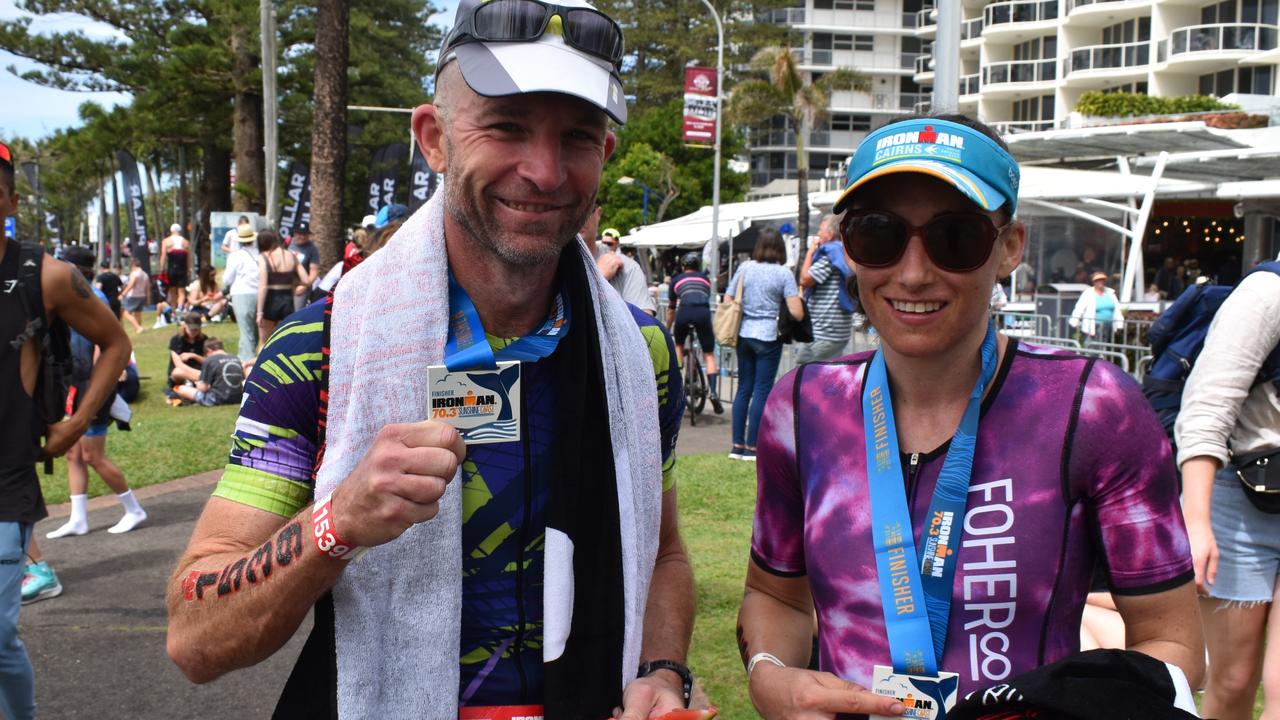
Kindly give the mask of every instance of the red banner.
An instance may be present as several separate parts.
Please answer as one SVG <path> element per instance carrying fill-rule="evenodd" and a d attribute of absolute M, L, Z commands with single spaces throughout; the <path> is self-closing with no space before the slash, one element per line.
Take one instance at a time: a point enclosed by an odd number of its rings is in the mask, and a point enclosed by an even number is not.
<path fill-rule="evenodd" d="M 687 67 L 686 73 L 683 120 L 683 142 L 688 144 L 711 145 L 714 141 L 716 117 L 717 75 L 715 68 Z"/>

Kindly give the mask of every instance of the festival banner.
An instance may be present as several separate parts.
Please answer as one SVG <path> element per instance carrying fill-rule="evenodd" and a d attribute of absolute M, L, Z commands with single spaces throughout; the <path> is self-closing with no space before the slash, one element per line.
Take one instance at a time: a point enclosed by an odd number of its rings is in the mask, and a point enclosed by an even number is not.
<path fill-rule="evenodd" d="M 127 150 L 116 150 L 116 159 L 124 182 L 125 198 L 125 209 L 130 233 L 132 256 L 138 258 L 144 271 L 151 275 L 150 256 L 147 240 L 146 220 L 143 202 L 143 191 L 136 160 Z"/>
<path fill-rule="evenodd" d="M 411 213 L 415 211 L 429 200 L 437 189 L 440 178 L 429 166 L 419 146 L 415 144 L 411 169 L 411 182 L 409 208 Z"/>
<path fill-rule="evenodd" d="M 376 214 L 381 205 L 381 166 L 389 146 L 384 146 L 376 149 L 371 156 L 368 171 L 367 195 L 365 212 L 371 215 Z"/>
<path fill-rule="evenodd" d="M 311 205 L 311 191 L 309 169 L 308 165 L 295 160 L 290 164 L 286 194 L 289 203 L 283 208 L 279 227 L 281 236 L 292 236 L 297 229 L 304 228 L 309 229 L 309 225 Z"/>
<path fill-rule="evenodd" d="M 397 186 L 400 168 L 408 161 L 409 149 L 407 143 L 393 143 L 382 148 L 378 179 L 380 184 L 380 193 L 378 209 L 395 203 Z"/>
<path fill-rule="evenodd" d="M 717 74 L 715 68 L 687 67 L 685 83 L 682 139 L 685 144 L 708 145 L 713 144 L 716 122 Z"/>

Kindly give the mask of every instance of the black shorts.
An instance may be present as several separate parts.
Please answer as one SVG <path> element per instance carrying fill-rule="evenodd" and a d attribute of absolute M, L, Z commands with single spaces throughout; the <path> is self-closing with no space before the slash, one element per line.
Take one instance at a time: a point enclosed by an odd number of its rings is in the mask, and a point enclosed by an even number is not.
<path fill-rule="evenodd" d="M 166 273 L 168 288 L 173 289 L 185 288 L 189 282 L 185 257 L 180 261 L 170 257 L 166 265 Z"/>
<path fill-rule="evenodd" d="M 676 346 L 682 346 L 688 335 L 689 327 L 692 326 L 703 352 L 714 352 L 715 343 L 709 308 L 679 308 L 676 313 L 673 331 Z"/>
<path fill-rule="evenodd" d="M 263 318 L 270 321 L 278 322 L 284 319 L 294 312 L 293 290 L 275 289 L 268 289 L 263 310 Z"/>

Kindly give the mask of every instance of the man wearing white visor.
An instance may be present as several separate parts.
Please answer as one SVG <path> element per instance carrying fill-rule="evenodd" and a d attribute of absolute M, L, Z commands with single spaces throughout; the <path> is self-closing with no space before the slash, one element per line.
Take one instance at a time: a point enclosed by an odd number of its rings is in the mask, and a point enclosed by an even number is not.
<path fill-rule="evenodd" d="M 332 296 L 298 311 L 263 350 L 247 384 L 229 462 L 169 586 L 169 653 L 190 679 L 201 683 L 262 660 L 281 648 L 314 606 L 315 627 L 277 706 L 276 717 L 515 718 L 651 720 L 689 705 L 693 681 L 685 665 L 693 618 L 693 576 L 679 535 L 672 465 L 684 400 L 671 339 L 653 318 L 628 305 L 610 288 L 576 233 L 594 207 L 603 165 L 616 145 L 608 121 L 625 122 L 627 110 L 618 75 L 624 44 L 618 24 L 583 1 L 552 5 L 535 0 L 462 0 L 441 53 L 434 102 L 415 109 L 412 129 L 431 167 L 444 177 L 443 189 L 407 220 L 385 246 L 343 277 Z"/>

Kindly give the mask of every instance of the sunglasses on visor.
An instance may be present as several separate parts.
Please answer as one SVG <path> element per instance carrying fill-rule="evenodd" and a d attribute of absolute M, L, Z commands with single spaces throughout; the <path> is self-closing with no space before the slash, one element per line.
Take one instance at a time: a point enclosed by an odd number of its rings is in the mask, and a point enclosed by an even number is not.
<path fill-rule="evenodd" d="M 616 68 L 620 66 L 624 46 L 622 29 L 613 19 L 595 9 L 586 7 L 569 7 L 547 3 L 540 0 L 490 0 L 477 6 L 453 28 L 445 42 L 444 49 L 467 42 L 525 42 L 537 40 L 545 33 L 552 17 L 558 16 L 562 19 L 563 37 L 566 44 L 588 54 L 607 61 Z"/>
<path fill-rule="evenodd" d="M 929 258 L 940 269 L 951 272 L 969 272 L 982 266 L 989 257 L 999 233 L 1008 225 L 997 227 L 988 215 L 972 212 L 954 212 L 937 215 L 922 226 L 912 225 L 899 216 L 888 211 L 865 209 L 848 211 L 840 226 L 842 240 L 846 250 L 856 264 L 874 268 L 890 267 L 901 258 L 912 236 L 920 235 Z"/>

